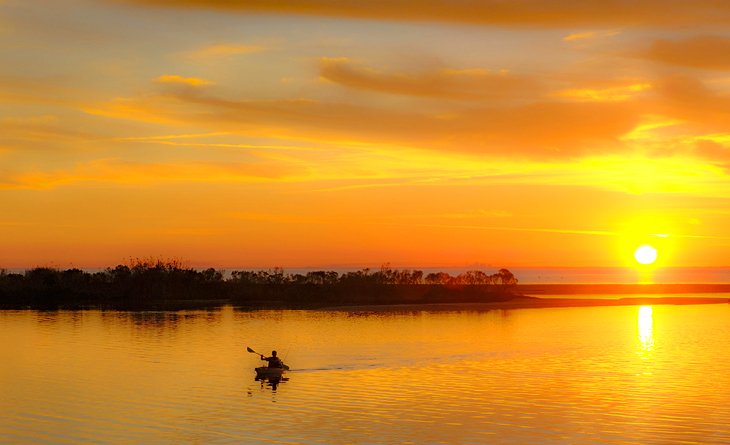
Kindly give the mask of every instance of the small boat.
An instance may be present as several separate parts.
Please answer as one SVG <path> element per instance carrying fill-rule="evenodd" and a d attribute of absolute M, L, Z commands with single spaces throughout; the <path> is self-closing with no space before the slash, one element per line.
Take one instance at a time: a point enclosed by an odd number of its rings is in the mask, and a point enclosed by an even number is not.
<path fill-rule="evenodd" d="M 279 379 L 285 371 L 285 368 L 263 367 L 255 367 L 256 375 L 256 379 Z"/>

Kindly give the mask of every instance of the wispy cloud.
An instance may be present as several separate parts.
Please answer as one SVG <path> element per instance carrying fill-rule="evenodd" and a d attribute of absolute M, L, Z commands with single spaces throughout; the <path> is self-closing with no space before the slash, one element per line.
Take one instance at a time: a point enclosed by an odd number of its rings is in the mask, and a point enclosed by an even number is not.
<path fill-rule="evenodd" d="M 202 78 L 194 77 L 186 77 L 178 75 L 162 75 L 156 78 L 156 82 L 163 84 L 170 84 L 185 85 L 193 87 L 197 87 L 211 85 L 213 84 L 213 82 Z"/>
<path fill-rule="evenodd" d="M 90 112 L 110 117 L 157 122 L 171 122 L 204 125 L 212 131 L 256 132 L 268 135 L 326 141 L 335 138 L 372 143 L 390 143 L 442 150 L 510 156 L 518 154 L 529 157 L 571 157 L 596 150 L 604 143 L 617 144 L 620 137 L 634 128 L 639 120 L 639 110 L 630 104 L 612 102 L 608 103 L 545 101 L 526 105 L 482 107 L 452 110 L 447 113 L 415 110 L 405 111 L 359 105 L 308 100 L 280 100 L 260 101 L 224 99 L 206 94 L 191 94 L 181 91 L 165 95 L 119 99 L 90 108 Z"/>
<path fill-rule="evenodd" d="M 672 75 L 657 81 L 655 85 L 662 101 L 651 104 L 653 111 L 657 114 L 661 114 L 683 120 L 696 126 L 696 130 L 701 130 L 705 133 L 727 132 L 730 127 L 730 95 L 713 89 L 707 83 L 696 77 L 685 75 Z"/>
<path fill-rule="evenodd" d="M 214 133 L 173 134 L 149 136 L 134 136 L 118 138 L 118 140 L 123 141 L 130 141 L 151 142 L 172 140 L 183 139 L 188 139 L 206 137 L 224 136 L 230 134 L 226 132 L 216 132 Z"/>
<path fill-rule="evenodd" d="M 548 228 L 522 227 L 504 226 L 500 226 L 456 224 L 443 224 L 417 223 L 413 224 L 409 223 L 408 225 L 422 227 L 454 229 L 479 230 L 518 232 L 551 233 L 556 234 L 586 235 L 593 236 L 617 236 L 619 233 L 608 231 L 590 230 L 570 229 Z M 398 223 L 381 223 L 387 225 L 400 224 Z"/>
<path fill-rule="evenodd" d="M 654 41 L 644 55 L 647 59 L 671 65 L 704 69 L 721 70 L 730 69 L 730 38 L 711 35 L 702 35 L 679 40 L 658 39 Z"/>
<path fill-rule="evenodd" d="M 93 132 L 97 129 L 80 127 L 76 121 L 69 122 L 54 114 L 35 115 L 0 118 L 0 127 L 2 131 L 0 135 L 0 144 L 5 143 L 9 151 L 16 152 L 27 152 L 29 148 L 34 152 L 46 152 L 55 151 L 62 147 L 69 153 L 80 150 L 83 144 L 99 140 L 103 138 L 101 134 Z"/>
<path fill-rule="evenodd" d="M 616 0 L 587 0 L 577 3 L 572 0 L 555 0 L 548 2 L 541 0 L 507 1 L 497 0 L 484 0 L 477 2 L 455 2 L 448 0 L 422 0 L 415 7 L 413 2 L 408 0 L 378 0 L 367 2 L 356 0 L 343 0 L 335 2 L 327 0 L 288 0 L 275 2 L 264 0 L 247 0 L 234 2 L 229 0 L 125 0 L 130 3 L 181 8 L 207 8 L 274 13 L 297 14 L 414 21 L 435 21 L 506 25 L 576 26 L 588 24 L 603 24 L 627 26 L 635 25 L 730 24 L 730 4 L 709 0 L 700 0 L 689 2 L 678 0 L 638 0 L 631 2 Z"/>
<path fill-rule="evenodd" d="M 624 237 L 625 233 L 618 231 L 570 229 L 535 227 L 496 226 L 473 224 L 432 224 L 428 223 L 414 224 L 408 223 L 408 226 L 413 226 L 444 229 L 475 230 L 514 232 L 542 233 L 551 234 L 570 235 L 589 236 L 612 237 Z M 680 233 L 670 235 L 664 234 L 647 234 L 648 237 L 665 238 L 692 239 L 702 239 L 721 240 L 730 239 L 730 236 L 718 235 L 699 235 Z M 395 225 L 401 225 L 404 223 L 382 222 L 372 224 Z"/>
<path fill-rule="evenodd" d="M 403 95 L 479 100 L 522 97 L 535 97 L 539 91 L 538 83 L 533 79 L 514 75 L 505 70 L 493 71 L 485 69 L 451 69 L 441 68 L 425 72 L 411 73 L 388 73 L 357 65 L 347 58 L 322 58 L 320 62 L 320 76 L 325 79 L 351 88 Z"/>
<path fill-rule="evenodd" d="M 573 88 L 557 91 L 554 95 L 561 98 L 579 101 L 602 102 L 624 102 L 636 98 L 639 94 L 648 90 L 652 87 L 651 83 L 633 83 L 624 85 L 599 88 Z"/>
<path fill-rule="evenodd" d="M 595 32 L 589 31 L 585 32 L 580 32 L 571 34 L 563 38 L 564 41 L 573 41 L 580 40 L 591 39 L 595 37 Z"/>
<path fill-rule="evenodd" d="M 0 189 L 49 189 L 72 184 L 88 182 L 123 184 L 144 184 L 149 185 L 170 182 L 202 182 L 206 183 L 229 182 L 251 182 L 277 180 L 300 176 L 306 173 L 301 168 L 291 165 L 263 161 L 230 163 L 198 162 L 153 163 L 135 162 L 115 159 L 98 159 L 79 163 L 68 169 L 35 170 L 4 174 L 0 181 Z"/>
<path fill-rule="evenodd" d="M 262 52 L 267 50 L 267 48 L 261 45 L 233 43 L 217 43 L 199 48 L 186 53 L 187 56 L 194 59 L 205 59 L 227 57 L 238 56 Z"/>
<path fill-rule="evenodd" d="M 10 103 L 32 104 L 50 106 L 57 106 L 73 108 L 78 106 L 81 102 L 80 97 L 84 96 L 85 91 L 80 85 L 76 86 L 67 86 L 53 77 L 45 78 L 24 78 L 20 76 L 4 76 L 0 75 L 0 101 Z"/>

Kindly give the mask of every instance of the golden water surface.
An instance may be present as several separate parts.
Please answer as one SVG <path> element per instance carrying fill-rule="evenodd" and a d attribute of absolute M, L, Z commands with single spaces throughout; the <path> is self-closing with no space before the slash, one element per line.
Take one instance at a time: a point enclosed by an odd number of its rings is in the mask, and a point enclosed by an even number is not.
<path fill-rule="evenodd" d="M 56 312 L 0 311 L 0 443 L 82 443 L 413 444 L 730 444 L 730 305 L 692 305 L 537 309 L 479 312 L 356 313 L 305 311 L 238 312 L 230 308 L 208 312 Z M 267 354 L 275 347 L 292 369 L 278 385 L 255 381 L 253 368 L 261 364 L 257 355 L 246 352 L 246 346 Z"/>

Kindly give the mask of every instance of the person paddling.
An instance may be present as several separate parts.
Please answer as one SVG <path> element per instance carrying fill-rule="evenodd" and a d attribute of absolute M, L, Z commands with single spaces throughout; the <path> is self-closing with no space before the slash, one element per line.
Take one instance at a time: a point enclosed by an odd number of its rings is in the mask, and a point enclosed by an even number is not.
<path fill-rule="evenodd" d="M 271 354 L 271 357 L 264 357 L 264 355 L 261 355 L 261 360 L 267 361 L 268 363 L 268 367 L 271 368 L 283 368 L 284 366 L 282 360 L 277 357 L 277 353 L 274 349 Z"/>

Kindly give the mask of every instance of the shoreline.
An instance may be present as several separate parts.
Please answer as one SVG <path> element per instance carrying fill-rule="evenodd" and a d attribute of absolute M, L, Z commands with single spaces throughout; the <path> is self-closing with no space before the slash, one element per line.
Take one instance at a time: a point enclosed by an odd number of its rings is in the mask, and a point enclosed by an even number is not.
<path fill-rule="evenodd" d="M 685 305 L 708 304 L 730 304 L 730 298 L 704 297 L 629 297 L 613 299 L 575 298 L 544 298 L 525 296 L 519 296 L 507 301 L 472 303 L 437 303 L 415 304 L 366 305 L 350 306 L 341 306 L 322 308 L 315 310 L 339 312 L 440 312 L 479 311 L 546 308 L 590 307 L 607 306 L 634 306 L 657 305 Z"/>
<path fill-rule="evenodd" d="M 228 305 L 240 310 L 309 310 L 359 312 L 478 311 L 543 308 L 605 306 L 651 305 L 730 304 L 730 283 L 650 284 L 572 284 L 519 284 L 512 288 L 512 298 L 506 294 L 498 295 L 490 294 L 479 296 L 471 292 L 463 293 L 464 287 L 443 287 L 444 294 L 426 303 L 419 292 L 404 293 L 400 303 L 396 297 L 389 302 L 343 302 L 333 305 L 289 305 L 284 300 L 251 300 L 243 304 L 232 298 L 211 298 L 165 299 L 147 301 L 140 305 L 126 303 L 106 307 L 93 304 L 0 304 L 0 311 L 11 310 L 81 310 L 164 311 L 212 310 Z M 412 291 L 422 285 L 415 285 L 408 289 Z"/>
<path fill-rule="evenodd" d="M 350 305 L 343 305 L 320 307 L 286 307 L 281 305 L 252 307 L 233 304 L 228 301 L 219 301 L 212 305 L 205 301 L 187 301 L 163 302 L 145 307 L 127 308 L 72 307 L 34 308 L 29 306 L 21 307 L 0 307 L 0 312 L 24 310 L 49 311 L 79 311 L 92 310 L 134 312 L 175 312 L 182 311 L 215 310 L 228 306 L 238 310 L 248 311 L 269 310 L 294 310 L 356 313 L 361 312 L 457 312 L 470 311 L 477 312 L 495 310 L 584 307 L 613 306 L 689 305 L 714 304 L 730 304 L 730 293 L 725 297 L 671 296 L 657 296 L 643 297 L 629 296 L 618 298 L 565 298 L 555 297 L 545 298 L 522 295 L 506 300 L 479 302 L 408 303 Z"/>
<path fill-rule="evenodd" d="M 623 283 L 619 284 L 599 283 L 582 284 L 578 283 L 560 284 L 556 283 L 544 284 L 534 284 L 517 284 L 516 288 L 517 294 L 528 295 L 595 295 L 601 294 L 606 295 L 637 294 L 693 294 L 716 293 L 730 293 L 730 283 L 653 283 L 633 284 Z"/>

